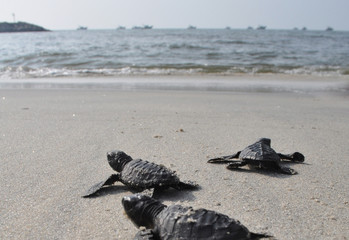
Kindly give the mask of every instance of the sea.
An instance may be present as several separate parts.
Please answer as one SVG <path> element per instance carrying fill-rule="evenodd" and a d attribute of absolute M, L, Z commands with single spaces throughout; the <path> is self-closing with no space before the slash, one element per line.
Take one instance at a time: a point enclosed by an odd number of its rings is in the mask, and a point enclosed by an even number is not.
<path fill-rule="evenodd" d="M 338 76 L 349 75 L 349 32 L 343 31 L 277 30 L 191 29 L 158 29 L 136 30 L 131 29 L 121 30 L 78 30 L 42 32 L 12 33 L 0 33 L 0 79 L 52 78 L 96 77 L 139 75 L 224 75 L 249 74 L 273 74 Z"/>

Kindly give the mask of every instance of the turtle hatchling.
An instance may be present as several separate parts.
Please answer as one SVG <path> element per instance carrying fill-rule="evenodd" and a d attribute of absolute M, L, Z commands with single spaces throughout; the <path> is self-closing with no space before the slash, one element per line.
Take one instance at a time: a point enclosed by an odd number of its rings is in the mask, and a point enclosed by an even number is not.
<path fill-rule="evenodd" d="M 295 152 L 291 154 L 286 154 L 276 153 L 271 147 L 271 140 L 267 138 L 261 138 L 256 142 L 242 150 L 232 155 L 215 158 L 208 160 L 208 163 L 228 163 L 227 168 L 233 170 L 246 165 L 250 167 L 258 168 L 263 169 L 268 169 L 280 172 L 285 174 L 289 174 L 291 175 L 298 173 L 294 170 L 281 165 L 282 161 L 286 160 L 294 162 L 304 162 L 304 155 L 298 152 Z M 232 160 L 236 158 L 238 160 Z"/>
<path fill-rule="evenodd" d="M 178 205 L 167 206 L 155 199 L 145 195 L 140 194 L 123 197 L 122 202 L 125 212 L 135 225 L 141 229 L 135 236 L 134 240 L 146 240 L 155 239 L 159 240 L 184 239 L 201 239 L 242 240 L 267 238 L 271 238 L 271 236 L 264 234 L 250 232 L 247 228 L 238 221 L 231 218 L 226 215 L 213 211 L 201 208 L 199 209 Z"/>
<path fill-rule="evenodd" d="M 194 189 L 198 187 L 196 183 L 189 181 L 180 181 L 179 177 L 172 171 L 164 166 L 139 159 L 134 159 L 122 151 L 113 151 L 107 153 L 108 162 L 112 169 L 119 173 L 113 174 L 104 181 L 98 183 L 92 186 L 83 197 L 90 197 L 94 195 L 104 186 L 111 185 L 118 181 L 131 188 L 137 191 L 142 191 L 148 189 L 163 189 L 171 187 L 178 190 L 189 189 Z"/>

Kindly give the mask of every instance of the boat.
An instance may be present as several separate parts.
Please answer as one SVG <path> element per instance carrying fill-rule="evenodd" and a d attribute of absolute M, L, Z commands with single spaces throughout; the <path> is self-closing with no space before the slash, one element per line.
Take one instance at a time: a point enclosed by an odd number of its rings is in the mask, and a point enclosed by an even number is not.
<path fill-rule="evenodd" d="M 196 29 L 196 27 L 191 25 L 190 24 L 187 28 L 187 29 L 192 30 Z"/>
<path fill-rule="evenodd" d="M 80 26 L 76 29 L 79 30 L 87 30 L 89 28 L 82 26 Z"/>
<path fill-rule="evenodd" d="M 118 25 L 117 30 L 125 30 L 127 28 L 123 26 L 119 26 Z"/>
<path fill-rule="evenodd" d="M 137 30 L 148 30 L 153 28 L 153 26 L 151 25 L 144 25 L 142 26 L 136 26 L 132 27 L 132 29 Z"/>
<path fill-rule="evenodd" d="M 333 31 L 333 28 L 332 27 L 328 27 L 327 26 L 326 31 Z"/>
<path fill-rule="evenodd" d="M 260 30 L 265 30 L 266 28 L 266 26 L 259 26 L 255 29 Z"/>

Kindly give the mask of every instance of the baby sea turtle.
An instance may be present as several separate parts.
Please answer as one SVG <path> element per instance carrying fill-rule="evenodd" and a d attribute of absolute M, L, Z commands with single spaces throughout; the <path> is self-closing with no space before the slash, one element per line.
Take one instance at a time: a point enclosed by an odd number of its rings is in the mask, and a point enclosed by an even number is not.
<path fill-rule="evenodd" d="M 295 152 L 291 154 L 286 154 L 276 153 L 271 147 L 271 140 L 267 138 L 262 138 L 258 140 L 258 141 L 242 150 L 232 155 L 226 156 L 221 157 L 208 160 L 209 163 L 230 163 L 227 167 L 229 169 L 236 169 L 243 166 L 247 165 L 251 167 L 275 170 L 285 174 L 298 174 L 295 170 L 280 165 L 282 160 L 288 160 L 294 162 L 304 162 L 304 155 L 298 152 Z M 235 158 L 240 160 L 231 160 Z"/>
<path fill-rule="evenodd" d="M 141 227 L 141 229 L 135 236 L 134 240 L 144 240 L 157 239 L 161 240 L 180 239 L 225 239 L 229 240 L 236 239 L 245 239 L 243 240 L 254 239 L 268 238 L 272 237 L 265 234 L 254 233 L 250 232 L 247 228 L 238 221 L 231 218 L 223 214 L 214 211 L 203 209 L 196 209 L 179 205 L 166 206 L 155 199 L 141 194 L 137 194 L 125 197 L 121 201 L 127 215 L 137 227 Z"/>
<path fill-rule="evenodd" d="M 142 191 L 146 189 L 163 189 L 171 187 L 179 190 L 186 189 L 194 189 L 198 187 L 196 183 L 189 181 L 185 182 L 181 181 L 175 173 L 162 165 L 160 165 L 139 159 L 134 159 L 122 151 L 107 152 L 107 157 L 109 165 L 116 171 L 119 173 L 113 174 L 107 179 L 92 186 L 83 197 L 91 197 L 104 186 L 111 185 L 117 181 L 118 181 L 129 187 L 138 191 Z"/>

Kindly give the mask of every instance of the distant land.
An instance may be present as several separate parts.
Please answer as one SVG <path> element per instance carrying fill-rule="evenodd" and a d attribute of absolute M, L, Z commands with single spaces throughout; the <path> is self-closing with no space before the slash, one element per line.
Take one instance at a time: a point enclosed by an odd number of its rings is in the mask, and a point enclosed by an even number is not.
<path fill-rule="evenodd" d="M 16 22 L 12 23 L 4 22 L 0 22 L 0 33 L 3 32 L 29 32 L 46 31 L 50 31 L 40 26 L 24 22 Z"/>

